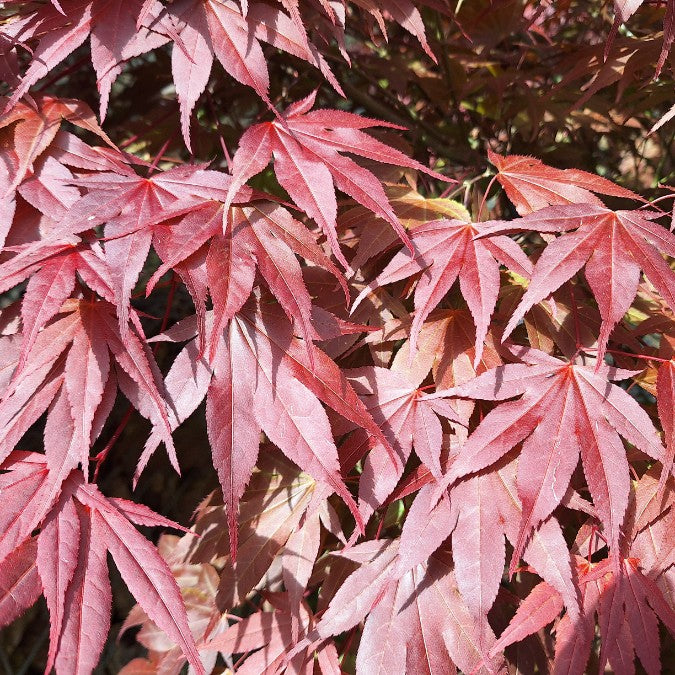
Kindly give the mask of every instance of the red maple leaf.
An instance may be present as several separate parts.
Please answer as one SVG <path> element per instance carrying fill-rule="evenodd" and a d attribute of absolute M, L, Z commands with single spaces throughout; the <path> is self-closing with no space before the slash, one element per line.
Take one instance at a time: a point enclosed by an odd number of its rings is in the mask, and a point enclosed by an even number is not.
<path fill-rule="evenodd" d="M 101 98 L 101 118 L 105 117 L 111 87 L 121 70 L 121 64 L 126 60 L 160 46 L 166 42 L 166 38 L 158 32 L 137 25 L 137 18 L 142 6 L 146 3 L 142 0 L 61 0 L 56 4 L 44 5 L 29 16 L 15 37 L 20 42 L 39 39 L 37 46 L 33 51 L 30 65 L 8 102 L 10 108 L 40 79 L 47 74 L 90 37 L 92 62 L 97 75 L 97 83 Z M 155 12 L 162 6 L 155 2 Z"/>
<path fill-rule="evenodd" d="M 436 500 L 437 487 L 428 484 L 421 489 L 409 511 L 402 531 L 396 572 L 397 576 L 423 562 L 451 537 L 458 586 L 469 612 L 474 618 L 484 636 L 489 634 L 487 616 L 495 601 L 503 576 L 506 551 L 505 538 L 516 548 L 519 539 L 518 522 L 523 520 L 524 509 L 518 497 L 516 484 L 518 464 L 512 453 L 489 471 L 485 470 L 456 483 L 440 501 Z M 564 598 L 564 603 L 571 615 L 578 616 L 579 612 L 576 587 L 573 580 L 569 554 L 559 522 L 551 516 L 533 529 L 522 553 L 523 559 Z"/>
<path fill-rule="evenodd" d="M 229 216 L 222 202 L 208 200 L 188 208 L 186 217 L 172 218 L 172 210 L 165 211 L 154 220 L 160 222 L 153 225 L 152 241 L 163 262 L 148 282 L 146 293 L 150 292 L 159 278 L 172 268 L 180 275 L 192 295 L 200 321 L 200 337 L 203 349 L 206 290 L 210 291 L 214 309 L 210 355 L 214 355 L 217 338 L 226 324 L 241 308 L 251 294 L 257 270 L 307 343 L 320 337 L 312 324 L 312 300 L 303 280 L 301 268 L 294 254 L 299 254 L 307 260 L 328 270 L 343 287 L 346 297 L 348 292 L 342 275 L 319 246 L 314 235 L 291 216 L 286 209 L 269 201 L 257 200 L 230 209 Z M 179 202 L 176 207 L 179 213 L 183 211 Z"/>
<path fill-rule="evenodd" d="M 462 222 L 458 220 L 439 220 L 425 223 L 415 228 L 410 234 L 414 249 L 414 255 L 405 249 L 396 255 L 377 278 L 362 291 L 353 304 L 352 312 L 366 296 L 378 287 L 421 273 L 414 295 L 415 317 L 411 326 L 411 350 L 416 352 L 418 336 L 422 326 L 431 312 L 443 299 L 457 279 L 476 326 L 474 368 L 480 360 L 485 339 L 500 287 L 499 262 L 503 263 L 514 271 L 529 278 L 533 266 L 517 244 L 507 237 L 501 236 L 477 239 L 485 231 L 483 224 Z"/>
<path fill-rule="evenodd" d="M 557 169 L 544 164 L 539 160 L 532 157 L 515 155 L 502 156 L 488 149 L 488 158 L 498 171 L 496 178 L 504 188 L 508 197 L 520 215 L 523 216 L 551 205 L 582 204 L 590 204 L 602 206 L 602 202 L 592 193 L 597 193 L 643 201 L 641 197 L 633 192 L 597 175 L 576 169 Z"/>
<path fill-rule="evenodd" d="M 188 345 L 167 376 L 168 394 L 178 415 L 172 426 L 185 419 L 198 407 L 203 397 L 207 396 L 207 425 L 214 460 L 227 506 L 232 556 L 237 556 L 237 507 L 257 460 L 261 429 L 290 459 L 318 481 L 338 493 L 348 505 L 360 525 L 362 518 L 342 479 L 332 431 L 321 401 L 376 440 L 392 455 L 390 442 L 356 394 L 346 377 L 324 353 L 294 337 L 292 326 L 280 309 L 257 298 L 228 321 L 219 337 L 212 371 L 204 363 L 195 371 L 191 365 L 195 347 Z M 187 340 L 195 336 L 198 321 L 194 318 L 168 331 L 169 339 Z M 137 470 L 137 477 L 162 438 L 156 431 L 148 441 Z"/>
<path fill-rule="evenodd" d="M 563 498 L 580 454 L 589 489 L 613 549 L 618 549 L 620 532 L 628 502 L 630 479 L 628 462 L 619 435 L 656 460 L 663 459 L 663 447 L 649 417 L 631 396 L 609 380 L 628 378 L 633 373 L 601 365 L 595 368 L 562 361 L 530 348 L 521 348 L 518 353 L 526 363 L 501 366 L 484 373 L 468 383 L 431 396 L 461 396 L 478 399 L 500 401 L 520 397 L 516 400 L 502 403 L 488 413 L 460 450 L 458 456 L 441 483 L 443 489 L 460 478 L 492 465 L 516 445 L 523 442 L 518 469 L 518 494 L 524 506 L 511 565 L 512 573 L 533 529 L 550 515 Z"/>
<path fill-rule="evenodd" d="M 91 170 L 109 170 L 124 166 L 129 157 L 120 152 L 98 124 L 92 111 L 84 102 L 73 99 L 63 99 L 37 94 L 29 100 L 19 102 L 12 110 L 0 115 L 0 212 L 2 219 L 0 226 L 0 241 L 3 245 L 12 227 L 17 208 L 16 197 L 17 192 L 28 202 L 50 219 L 58 219 L 79 197 L 79 190 L 65 183 L 74 176 L 66 166 Z M 64 120 L 82 129 L 94 133 L 110 147 L 93 148 L 61 127 Z M 14 228 L 22 242 L 26 236 L 17 223 Z"/>
<path fill-rule="evenodd" d="M 448 180 L 401 152 L 388 146 L 361 130 L 378 126 L 399 128 L 392 124 L 359 116 L 338 110 L 311 110 L 316 98 L 316 90 L 310 96 L 288 108 L 280 119 L 253 125 L 242 136 L 231 166 L 232 180 L 228 193 L 233 196 L 249 179 L 262 171 L 274 156 L 274 171 L 279 182 L 299 207 L 318 223 L 326 236 L 337 259 L 349 270 L 349 266 L 340 249 L 336 229 L 337 206 L 335 186 L 391 224 L 405 242 L 409 244 L 409 239 L 394 212 L 378 179 L 372 173 L 341 153 L 345 152 L 376 161 L 416 169 L 441 180 Z"/>
<path fill-rule="evenodd" d="M 582 601 L 582 615 L 575 620 L 567 614 L 561 618 L 556 629 L 555 672 L 583 672 L 586 668 L 595 636 L 596 614 L 601 641 L 600 670 L 609 665 L 614 672 L 623 673 L 635 672 L 634 657 L 636 653 L 647 673 L 661 673 L 661 665 L 658 623 L 662 621 L 671 635 L 675 636 L 675 613 L 670 603 L 670 588 L 660 568 L 672 555 L 674 547 L 672 533 L 673 522 L 672 505 L 673 497 L 672 478 L 665 494 L 660 490 L 656 472 L 652 468 L 636 482 L 632 491 L 628 525 L 618 566 L 611 558 L 592 563 L 580 557 L 576 558 L 577 575 Z M 589 557 L 594 550 L 589 544 Z M 662 499 L 666 510 L 661 510 Z"/>
<path fill-rule="evenodd" d="M 308 41 L 296 3 L 291 3 L 291 18 L 277 8 L 261 3 L 255 3 L 248 11 L 229 0 L 182 0 L 164 9 L 176 30 L 165 34 L 175 39 L 172 55 L 172 71 L 181 108 L 181 126 L 186 145 L 190 150 L 190 115 L 199 97 L 205 89 L 215 57 L 230 75 L 243 84 L 252 87 L 271 109 L 272 105 L 268 97 L 269 77 L 266 61 L 259 40 L 263 41 L 315 65 L 340 93 L 340 88 L 323 56 Z"/>
<path fill-rule="evenodd" d="M 64 314 L 39 333 L 26 353 L 25 366 L 6 386 L 0 406 L 0 419 L 4 422 L 0 458 L 6 458 L 22 435 L 50 405 L 59 391 L 63 388 L 61 399 L 65 404 L 65 410 L 51 411 L 63 428 L 59 433 L 65 444 L 71 448 L 87 477 L 89 469 L 89 450 L 113 404 L 115 392 L 118 386 L 138 409 L 155 423 L 174 466 L 178 468 L 165 401 L 161 393 L 161 377 L 153 356 L 138 334 L 130 329 L 123 339 L 113 307 L 109 302 L 71 299 L 65 302 L 57 311 Z M 110 368 L 113 360 L 118 368 Z"/>
<path fill-rule="evenodd" d="M 110 621 L 111 594 L 106 557 L 110 551 L 126 584 L 153 621 L 179 645 L 198 673 L 203 671 L 188 625 L 182 600 L 174 576 L 153 545 L 134 528 L 132 523 L 149 526 L 181 527 L 143 506 L 120 499 L 106 499 L 94 485 L 85 483 L 80 472 L 69 472 L 74 463 L 61 454 L 62 466 L 50 465 L 50 458 L 32 453 L 15 453 L 0 467 L 9 472 L 2 476 L 3 487 L 8 499 L 23 499 L 25 516 L 22 525 L 3 529 L 3 550 L 11 533 L 13 553 L 1 555 L 0 570 L 7 574 L 7 560 L 26 565 L 33 555 L 51 616 L 48 667 L 55 665 L 58 671 L 91 670 L 96 666 L 107 637 Z M 34 596 L 34 589 L 27 587 L 15 602 L 25 604 Z M 36 547 L 29 533 L 40 524 Z"/>
<path fill-rule="evenodd" d="M 350 470 L 369 451 L 363 463 L 362 476 L 359 485 L 359 509 L 364 520 L 368 520 L 374 511 L 385 502 L 399 481 L 414 445 L 417 456 L 438 479 L 441 475 L 441 451 L 443 430 L 438 415 L 462 425 L 459 415 L 446 401 L 430 400 L 405 374 L 382 368 L 367 367 L 346 372 L 347 376 L 394 451 L 393 459 L 388 445 L 374 444 L 366 429 L 357 429 L 340 448 L 340 457 L 343 470 Z M 338 434 L 346 431 L 349 427 L 335 427 Z"/>
<path fill-rule="evenodd" d="M 661 256 L 661 251 L 675 257 L 675 235 L 651 220 L 658 214 L 638 211 L 613 211 L 605 207 L 587 204 L 575 204 L 566 206 L 551 206 L 514 221 L 498 221 L 484 225 L 486 234 L 533 230 L 552 233 L 575 231 L 557 238 L 548 245 L 536 263 L 527 291 L 506 326 L 503 337 L 507 338 L 527 311 L 575 275 L 585 264 L 585 274 L 599 307 L 602 323 L 599 339 L 599 360 L 603 355 L 612 329 L 628 310 L 637 292 L 641 269 L 671 308 L 675 308 L 675 274 Z"/>

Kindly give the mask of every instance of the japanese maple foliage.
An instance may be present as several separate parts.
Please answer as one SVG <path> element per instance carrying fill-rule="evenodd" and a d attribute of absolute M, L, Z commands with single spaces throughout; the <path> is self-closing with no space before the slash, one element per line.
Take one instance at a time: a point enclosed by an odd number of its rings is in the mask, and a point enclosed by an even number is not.
<path fill-rule="evenodd" d="M 0 4 L 0 623 L 0 660 L 7 669 L 70 673 L 355 673 L 359 675 L 498 673 L 666 672 L 675 660 L 675 238 L 671 47 L 675 37 L 675 2 L 487 0 L 11 0 Z"/>

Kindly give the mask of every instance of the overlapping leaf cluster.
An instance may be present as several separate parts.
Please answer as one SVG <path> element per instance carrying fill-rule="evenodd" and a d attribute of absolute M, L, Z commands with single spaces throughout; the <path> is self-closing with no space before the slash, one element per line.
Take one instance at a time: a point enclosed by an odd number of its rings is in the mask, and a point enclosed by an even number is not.
<path fill-rule="evenodd" d="M 110 629 L 116 606 L 107 553 L 137 602 L 120 628 L 147 651 L 122 667 L 125 673 L 223 672 L 381 673 L 634 672 L 636 658 L 648 674 L 662 671 L 661 635 L 675 636 L 674 439 L 675 371 L 675 237 L 666 203 L 579 168 L 557 169 L 529 156 L 489 150 L 460 187 L 432 132 L 424 156 L 414 160 L 400 142 L 401 124 L 318 103 L 321 91 L 307 86 L 302 97 L 274 96 L 270 70 L 308 72 L 344 96 L 337 68 L 372 60 L 396 31 L 419 70 L 453 71 L 441 43 L 444 26 L 471 36 L 477 17 L 442 0 L 288 0 L 252 2 L 227 0 L 56 0 L 2 4 L 0 72 L 8 86 L 0 105 L 0 343 L 0 625 L 19 621 L 42 594 L 50 617 L 44 667 L 59 673 L 91 673 L 111 646 Z M 163 450 L 176 473 L 196 448 L 177 439 L 201 418 L 218 488 L 200 498 L 189 529 L 114 490 L 105 472 L 131 461 L 130 485 L 143 486 Z M 101 128 L 129 70 L 141 63 L 170 68 L 174 125 L 151 156 L 135 134 L 119 138 Z M 205 113 L 242 127 L 232 156 L 221 135 L 222 161 L 198 161 Z M 260 100 L 241 116 L 217 108 L 218 67 Z M 53 93 L 80 73 L 91 59 L 100 101 L 98 118 L 85 101 Z M 554 3 L 506 3 L 531 34 L 544 34 L 555 21 Z M 608 60 L 622 46 L 618 30 L 644 3 L 616 1 L 616 21 L 604 44 Z M 673 36 L 673 5 L 667 2 L 656 73 L 664 73 Z M 128 424 L 145 420 L 143 444 L 123 443 Z M 350 27 L 368 30 L 374 48 L 361 54 Z M 164 528 L 158 541 L 147 538 L 136 526 Z M 190 310 L 176 309 L 181 294 L 190 300 Z"/>

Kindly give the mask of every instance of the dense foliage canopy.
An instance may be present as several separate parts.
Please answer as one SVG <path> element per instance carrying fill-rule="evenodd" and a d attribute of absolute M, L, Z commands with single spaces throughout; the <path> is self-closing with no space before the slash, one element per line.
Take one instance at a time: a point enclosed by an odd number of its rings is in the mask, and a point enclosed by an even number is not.
<path fill-rule="evenodd" d="M 0 3 L 0 622 L 0 662 L 8 672 L 113 673 L 384 674 L 647 672 L 656 675 L 675 661 L 675 430 L 675 251 L 674 0 L 12 0 Z"/>

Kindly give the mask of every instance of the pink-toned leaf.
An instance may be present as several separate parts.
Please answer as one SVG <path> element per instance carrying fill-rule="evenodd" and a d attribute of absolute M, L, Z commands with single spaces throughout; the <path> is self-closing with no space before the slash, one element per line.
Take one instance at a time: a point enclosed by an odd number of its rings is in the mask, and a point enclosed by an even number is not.
<path fill-rule="evenodd" d="M 238 545 L 238 527 L 237 522 L 238 506 L 257 459 L 260 439 L 260 429 L 254 415 L 253 396 L 255 362 L 244 340 L 237 323 L 233 321 L 226 330 L 226 335 L 220 344 L 215 363 L 215 376 L 208 391 L 206 413 L 207 427 L 213 460 L 219 479 L 227 512 L 231 557 L 236 562 Z"/>
<path fill-rule="evenodd" d="M 96 510 L 96 518 L 100 517 L 101 539 L 110 552 L 126 584 L 148 615 L 181 649 L 197 672 L 203 672 L 192 635 L 189 629 L 183 601 L 174 577 L 165 561 L 161 558 L 155 547 L 133 527 L 120 511 L 106 504 L 105 499 L 94 487 L 88 487 L 82 495 L 86 503 L 92 504 Z"/>
<path fill-rule="evenodd" d="M 107 555 L 105 540 L 107 534 L 99 515 L 94 511 L 87 513 L 79 507 L 77 511 L 80 522 L 80 541 L 77 549 L 76 570 L 66 592 L 65 603 L 63 610 L 64 622 L 59 641 L 55 664 L 57 673 L 73 673 L 79 675 L 85 675 L 93 670 L 97 664 L 107 638 L 110 622 L 112 595 L 108 576 Z"/>
<path fill-rule="evenodd" d="M 530 593 L 520 605 L 514 617 L 490 651 L 490 655 L 494 655 L 509 645 L 522 640 L 529 635 L 543 628 L 554 620 L 561 612 L 563 608 L 562 599 L 555 589 L 544 582 L 540 582 Z"/>
<path fill-rule="evenodd" d="M 50 614 L 50 646 L 46 668 L 50 670 L 58 653 L 59 640 L 61 636 L 65 618 L 66 596 L 78 564 L 80 544 L 80 517 L 71 496 L 64 495 L 46 522 L 38 538 L 37 561 L 38 569 Z M 85 541 L 84 547 L 90 543 Z"/>
<path fill-rule="evenodd" d="M 387 582 L 391 577 L 392 567 L 397 551 L 397 546 L 394 542 L 390 544 L 376 554 L 374 558 L 351 574 L 347 579 L 333 598 L 328 608 L 311 634 L 322 638 L 326 638 L 349 629 L 360 621 L 368 614 L 379 597 Z"/>
<path fill-rule="evenodd" d="M 666 446 L 666 452 L 664 456 L 661 477 L 659 483 L 661 492 L 672 470 L 675 457 L 675 429 L 674 420 L 675 400 L 675 362 L 672 360 L 660 366 L 657 378 L 657 404 L 659 415 L 663 429 Z"/>
<path fill-rule="evenodd" d="M 35 538 L 29 538 L 0 563 L 0 626 L 5 627 L 17 618 L 36 601 L 42 592 L 42 588 L 37 570 L 36 558 L 37 554 L 37 542 Z"/>
<path fill-rule="evenodd" d="M 497 178 L 520 214 L 524 215 L 550 205 L 575 203 L 602 204 L 592 193 L 608 194 L 614 196 L 635 199 L 641 199 L 632 192 L 596 175 L 575 169 L 561 170 L 545 165 L 541 161 L 531 157 L 517 156 L 503 156 L 488 150 L 488 157 L 498 170 Z"/>

